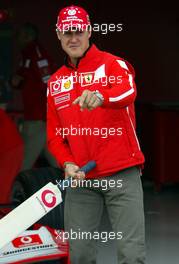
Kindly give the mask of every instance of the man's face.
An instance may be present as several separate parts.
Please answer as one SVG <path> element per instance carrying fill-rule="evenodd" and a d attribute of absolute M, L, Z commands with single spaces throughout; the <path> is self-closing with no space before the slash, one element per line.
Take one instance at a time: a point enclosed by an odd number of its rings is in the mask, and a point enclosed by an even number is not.
<path fill-rule="evenodd" d="M 91 35 L 91 31 L 87 31 L 85 30 L 83 31 L 78 29 L 72 30 L 74 29 L 70 29 L 70 30 L 62 32 L 57 31 L 57 35 L 59 39 L 61 42 L 62 48 L 68 55 L 71 59 L 76 59 L 82 57 L 85 52 L 89 46 L 89 40 Z"/>

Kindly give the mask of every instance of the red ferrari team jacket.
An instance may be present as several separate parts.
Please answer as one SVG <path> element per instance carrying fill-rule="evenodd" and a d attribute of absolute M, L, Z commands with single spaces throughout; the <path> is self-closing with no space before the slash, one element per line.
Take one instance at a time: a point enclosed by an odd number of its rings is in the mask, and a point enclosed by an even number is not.
<path fill-rule="evenodd" d="M 89 178 L 96 178 L 110 175 L 113 173 L 132 166 L 144 164 L 144 157 L 139 145 L 135 130 L 135 124 L 134 101 L 136 97 L 136 87 L 134 81 L 134 71 L 131 65 L 122 59 L 106 52 L 101 51 L 93 44 L 79 61 L 77 68 L 69 64 L 62 66 L 56 73 L 52 75 L 48 83 L 48 109 L 47 114 L 48 146 L 50 151 L 56 158 L 61 166 L 68 161 L 74 162 L 80 167 L 91 160 L 95 160 L 98 166 L 86 176 Z M 103 105 L 91 111 L 87 110 L 80 111 L 80 106 L 71 104 L 85 90 L 98 91 L 103 95 L 104 99 Z"/>

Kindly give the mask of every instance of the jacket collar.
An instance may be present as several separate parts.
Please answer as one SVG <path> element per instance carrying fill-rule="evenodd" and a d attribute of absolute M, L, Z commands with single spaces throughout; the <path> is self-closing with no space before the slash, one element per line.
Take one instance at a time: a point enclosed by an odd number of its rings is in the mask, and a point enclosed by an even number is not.
<path fill-rule="evenodd" d="M 96 52 L 99 51 L 97 47 L 93 44 L 90 44 L 89 48 L 86 50 L 82 57 L 78 59 L 77 66 L 73 65 L 70 60 L 67 54 L 65 57 L 65 63 L 64 61 L 65 66 L 69 68 L 76 69 L 80 66 L 88 62 L 93 58 L 94 58 L 94 54 L 96 57 Z"/>

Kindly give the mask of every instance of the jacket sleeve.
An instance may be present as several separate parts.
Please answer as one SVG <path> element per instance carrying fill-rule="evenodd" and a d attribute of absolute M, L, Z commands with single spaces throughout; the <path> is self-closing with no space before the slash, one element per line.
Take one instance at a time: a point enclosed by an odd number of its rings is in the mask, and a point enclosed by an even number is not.
<path fill-rule="evenodd" d="M 103 95 L 104 101 L 102 107 L 118 108 L 122 108 L 127 106 L 132 103 L 133 103 L 136 97 L 136 86 L 134 80 L 135 74 L 134 70 L 130 64 L 120 59 L 116 59 L 109 67 L 109 69 L 107 69 L 108 74 L 107 75 L 109 88 L 105 90 L 105 86 L 99 88 L 98 91 Z"/>
<path fill-rule="evenodd" d="M 62 127 L 54 105 L 53 98 L 49 95 L 48 94 L 47 105 L 47 142 L 48 148 L 49 150 L 56 159 L 61 167 L 65 166 L 64 165 L 64 162 L 74 162 L 74 160 L 69 147 L 67 139 L 63 137 L 63 133 L 61 133 L 62 129 Z"/>

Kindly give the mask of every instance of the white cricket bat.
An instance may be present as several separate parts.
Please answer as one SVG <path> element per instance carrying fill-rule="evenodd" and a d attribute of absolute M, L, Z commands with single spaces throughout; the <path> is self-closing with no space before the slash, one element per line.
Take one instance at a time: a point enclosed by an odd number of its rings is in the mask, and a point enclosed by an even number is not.
<path fill-rule="evenodd" d="M 43 187 L 11 212 L 0 220 L 0 248 L 4 247 L 7 244 L 15 238 L 21 233 L 32 225 L 54 208 L 62 202 L 61 192 L 57 186 L 50 182 Z"/>
<path fill-rule="evenodd" d="M 0 248 L 3 248 L 7 244 L 14 239 L 20 234 L 36 222 L 62 202 L 62 197 L 61 192 L 58 185 L 54 185 L 54 184 L 50 182 L 47 184 L 12 211 L 0 220 Z M 84 166 L 80 169 L 86 173 L 93 169 L 96 165 L 95 161 L 90 161 Z M 64 190 L 65 182 L 69 181 L 69 178 L 62 183 L 61 190 Z"/>

